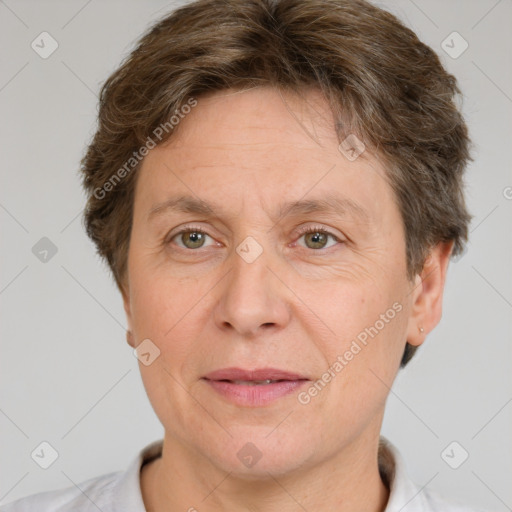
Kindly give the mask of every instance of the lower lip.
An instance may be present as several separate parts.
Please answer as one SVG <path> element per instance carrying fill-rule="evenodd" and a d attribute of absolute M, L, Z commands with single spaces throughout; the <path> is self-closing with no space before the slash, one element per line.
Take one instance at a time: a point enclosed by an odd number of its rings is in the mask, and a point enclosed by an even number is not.
<path fill-rule="evenodd" d="M 301 380 L 281 381 L 269 384 L 255 385 L 249 385 L 237 384 L 225 381 L 219 381 L 204 379 L 215 391 L 233 403 L 241 406 L 252 407 L 264 406 L 296 391 L 308 381 L 306 380 Z"/>

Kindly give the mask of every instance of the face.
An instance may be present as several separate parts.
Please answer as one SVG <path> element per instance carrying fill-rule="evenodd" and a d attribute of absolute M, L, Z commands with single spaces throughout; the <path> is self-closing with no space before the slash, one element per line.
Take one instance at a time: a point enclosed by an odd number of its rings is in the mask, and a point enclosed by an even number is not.
<path fill-rule="evenodd" d="M 346 452 L 360 450 L 378 437 L 388 388 L 396 374 L 406 341 L 419 342 L 417 320 L 422 287 L 407 279 L 404 227 L 384 170 L 368 150 L 351 162 L 340 150 L 330 109 L 318 92 L 308 91 L 303 99 L 265 87 L 244 91 L 221 91 L 198 99 L 198 104 L 181 122 L 171 141 L 152 150 L 142 163 L 136 189 L 124 303 L 135 346 L 148 339 L 160 355 L 147 365 L 140 363 L 143 382 L 154 409 L 165 428 L 166 441 L 195 459 L 241 475 L 280 474 L 317 464 Z M 425 329 L 432 327 L 424 317 Z"/>

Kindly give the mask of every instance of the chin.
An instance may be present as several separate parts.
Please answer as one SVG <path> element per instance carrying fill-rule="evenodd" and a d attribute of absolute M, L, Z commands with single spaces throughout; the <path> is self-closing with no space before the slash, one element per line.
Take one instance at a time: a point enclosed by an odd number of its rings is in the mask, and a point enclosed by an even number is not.
<path fill-rule="evenodd" d="M 307 439 L 299 439 L 286 431 L 278 432 L 276 428 L 260 427 L 240 427 L 231 431 L 233 437 L 223 444 L 216 443 L 208 448 L 208 455 L 216 466 L 238 478 L 245 480 L 266 480 L 272 477 L 277 477 L 292 473 L 300 469 L 310 461 L 315 453 L 315 449 L 309 435 Z"/>

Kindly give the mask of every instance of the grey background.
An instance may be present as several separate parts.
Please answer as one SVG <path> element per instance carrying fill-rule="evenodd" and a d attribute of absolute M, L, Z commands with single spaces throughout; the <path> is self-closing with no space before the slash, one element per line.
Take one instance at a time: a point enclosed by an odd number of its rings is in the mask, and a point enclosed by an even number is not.
<path fill-rule="evenodd" d="M 2 239 L 0 277 L 1 336 L 0 447 L 0 505 L 31 493 L 66 486 L 103 473 L 125 468 L 141 447 L 164 434 L 148 402 L 138 373 L 137 362 L 125 340 L 125 320 L 120 296 L 81 225 L 80 216 L 84 201 L 76 171 L 85 146 L 94 130 L 98 88 L 149 25 L 178 4 L 161 1 L 43 1 L 0 0 L 0 79 L 1 151 L 0 218 Z M 444 63 L 458 78 L 465 96 L 464 111 L 475 143 L 474 158 L 467 175 L 467 196 L 472 215 L 471 242 L 465 255 L 449 267 L 443 319 L 409 367 L 400 374 L 389 398 L 383 433 L 401 450 L 413 479 L 454 499 L 496 511 L 512 510 L 512 361 L 511 346 L 512 330 L 512 225 L 511 124 L 512 100 L 511 35 L 512 0 L 477 0 L 395 0 L 378 3 L 398 15 L 440 54 Z M 60 456 L 47 470 L 40 468 L 30 455 L 42 441 L 50 442 Z M 42 59 L 31 47 L 31 43 L 42 31 L 48 31 L 60 46 L 48 59 Z M 456 30 L 470 45 L 456 60 L 441 49 L 442 41 Z M 454 440 L 470 455 L 458 469 L 450 468 L 440 454 Z M 48 237 L 58 250 L 43 263 L 31 250 L 42 237 Z M 457 448 L 450 454 L 455 462 L 462 452 Z"/>

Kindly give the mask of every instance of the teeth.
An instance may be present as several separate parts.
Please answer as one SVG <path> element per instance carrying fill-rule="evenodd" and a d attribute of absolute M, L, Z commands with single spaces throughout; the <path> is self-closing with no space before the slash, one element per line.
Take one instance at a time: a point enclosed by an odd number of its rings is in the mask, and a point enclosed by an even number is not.
<path fill-rule="evenodd" d="M 239 385 L 250 385 L 248 386 L 255 385 L 265 385 L 273 383 L 278 381 L 268 379 L 267 380 L 259 381 L 250 381 L 236 380 L 230 381 L 233 383 Z"/>

